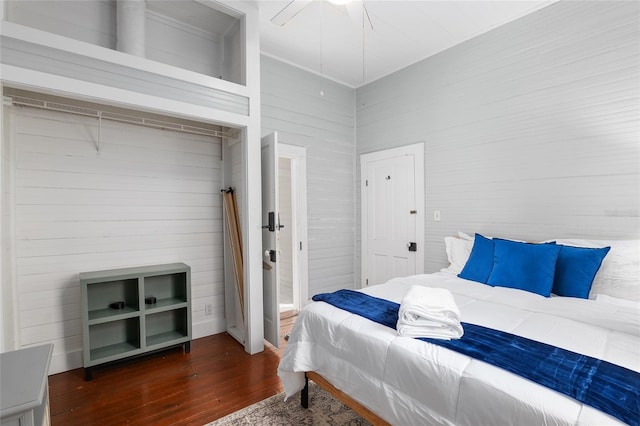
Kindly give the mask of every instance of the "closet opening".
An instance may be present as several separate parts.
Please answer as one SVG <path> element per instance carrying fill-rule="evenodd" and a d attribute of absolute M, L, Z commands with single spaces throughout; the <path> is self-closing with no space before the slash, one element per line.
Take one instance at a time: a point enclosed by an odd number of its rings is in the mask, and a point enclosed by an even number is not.
<path fill-rule="evenodd" d="M 3 299 L 3 320 L 11 334 L 2 338 L 12 340 L 5 348 L 17 348 L 44 343 L 54 343 L 53 371 L 64 371 L 82 366 L 82 342 L 79 272 L 181 262 L 191 266 L 191 296 L 193 339 L 226 331 L 233 307 L 225 306 L 225 294 L 229 293 L 225 280 L 225 267 L 222 188 L 234 186 L 241 201 L 244 195 L 242 130 L 205 122 L 5 87 L 3 92 L 2 185 L 3 242 L 2 251 Z M 223 156 L 223 147 L 233 143 L 237 149 L 227 157 Z M 245 323 L 238 323 L 239 340 L 245 340 Z"/>

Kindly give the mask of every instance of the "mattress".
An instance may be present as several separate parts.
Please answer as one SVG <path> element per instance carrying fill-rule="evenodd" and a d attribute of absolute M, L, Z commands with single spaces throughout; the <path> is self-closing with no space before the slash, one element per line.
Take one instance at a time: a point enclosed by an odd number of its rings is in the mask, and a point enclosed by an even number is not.
<path fill-rule="evenodd" d="M 509 372 L 442 347 L 408 337 L 399 337 L 395 330 L 321 302 L 311 302 L 301 313 L 293 328 L 278 369 L 288 398 L 304 387 L 304 371 L 316 371 L 341 390 L 388 422 L 401 425 L 488 425 L 507 424 L 530 425 L 621 424 L 617 419 L 559 393 Z M 591 300 L 560 297 L 546 297 L 516 289 L 490 286 L 462 279 L 447 271 L 396 279 L 360 291 L 399 303 L 410 285 L 420 285 L 450 289 L 461 312 L 461 321 L 504 331 L 604 360 L 640 372 L 640 309 Z"/>

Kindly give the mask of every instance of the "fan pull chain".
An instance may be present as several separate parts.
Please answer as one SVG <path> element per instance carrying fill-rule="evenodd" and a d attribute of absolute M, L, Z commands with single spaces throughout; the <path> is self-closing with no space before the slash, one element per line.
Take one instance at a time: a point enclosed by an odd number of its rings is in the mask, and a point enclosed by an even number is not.
<path fill-rule="evenodd" d="M 364 84 L 365 78 L 365 11 L 364 0 L 363 0 L 362 5 L 362 80 Z"/>
<path fill-rule="evenodd" d="M 325 95 L 323 88 L 324 83 L 323 72 L 323 32 L 324 10 L 324 0 L 320 0 L 321 9 L 320 30 L 320 97 Z"/>

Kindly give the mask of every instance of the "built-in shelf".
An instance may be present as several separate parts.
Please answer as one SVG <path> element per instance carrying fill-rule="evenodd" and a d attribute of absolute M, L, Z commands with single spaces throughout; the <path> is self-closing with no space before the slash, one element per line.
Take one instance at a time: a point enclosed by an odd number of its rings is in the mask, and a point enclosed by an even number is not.
<path fill-rule="evenodd" d="M 83 339 L 83 356 L 86 380 L 91 380 L 93 366 L 176 345 L 184 345 L 185 351 L 189 353 L 191 336 L 190 267 L 182 263 L 80 273 L 82 297 Z M 155 298 L 155 303 L 145 303 L 145 298 Z M 111 304 L 124 303 L 123 308 L 114 308 Z"/>
<path fill-rule="evenodd" d="M 6 17 L 8 21 L 111 50 L 119 50 L 119 37 L 137 37 L 131 43 L 142 46 L 140 56 L 150 60 L 238 84 L 243 84 L 242 53 L 241 18 L 222 5 L 215 2 L 205 3 L 193 0 L 175 0 L 142 2 L 118 1 L 91 1 L 75 2 L 52 0 L 44 2 L 14 1 L 7 2 Z M 135 18 L 133 31 L 120 31 L 119 27 L 132 27 L 131 18 L 119 19 L 118 7 L 124 6 L 124 14 L 129 9 L 127 3 L 138 3 L 140 12 Z"/>
<path fill-rule="evenodd" d="M 3 67 L 3 81 L 6 87 L 30 88 L 34 91 L 72 98 L 78 101 L 97 101 L 108 106 L 128 108 L 173 117 L 187 117 L 193 121 L 233 128 L 241 128 L 249 124 L 251 88 L 247 86 L 244 35 L 244 14 L 215 1 L 177 0 L 143 2 L 147 8 L 144 39 L 145 53 L 137 54 L 117 49 L 116 1 L 96 1 L 72 2 L 62 0 L 6 2 L 6 10 L 0 22 L 0 56 Z"/>

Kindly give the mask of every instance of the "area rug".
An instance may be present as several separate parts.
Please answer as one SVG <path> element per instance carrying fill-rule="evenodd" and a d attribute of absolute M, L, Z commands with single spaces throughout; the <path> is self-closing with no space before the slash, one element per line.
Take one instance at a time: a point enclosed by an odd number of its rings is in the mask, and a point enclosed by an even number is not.
<path fill-rule="evenodd" d="M 208 424 L 205 426 L 258 425 L 292 425 L 337 425 L 360 426 L 371 425 L 369 423 L 349 408 L 335 399 L 328 393 L 314 383 L 310 383 L 309 396 L 309 409 L 301 408 L 299 395 L 284 402 L 284 393 L 281 393 L 252 405 Z"/>

